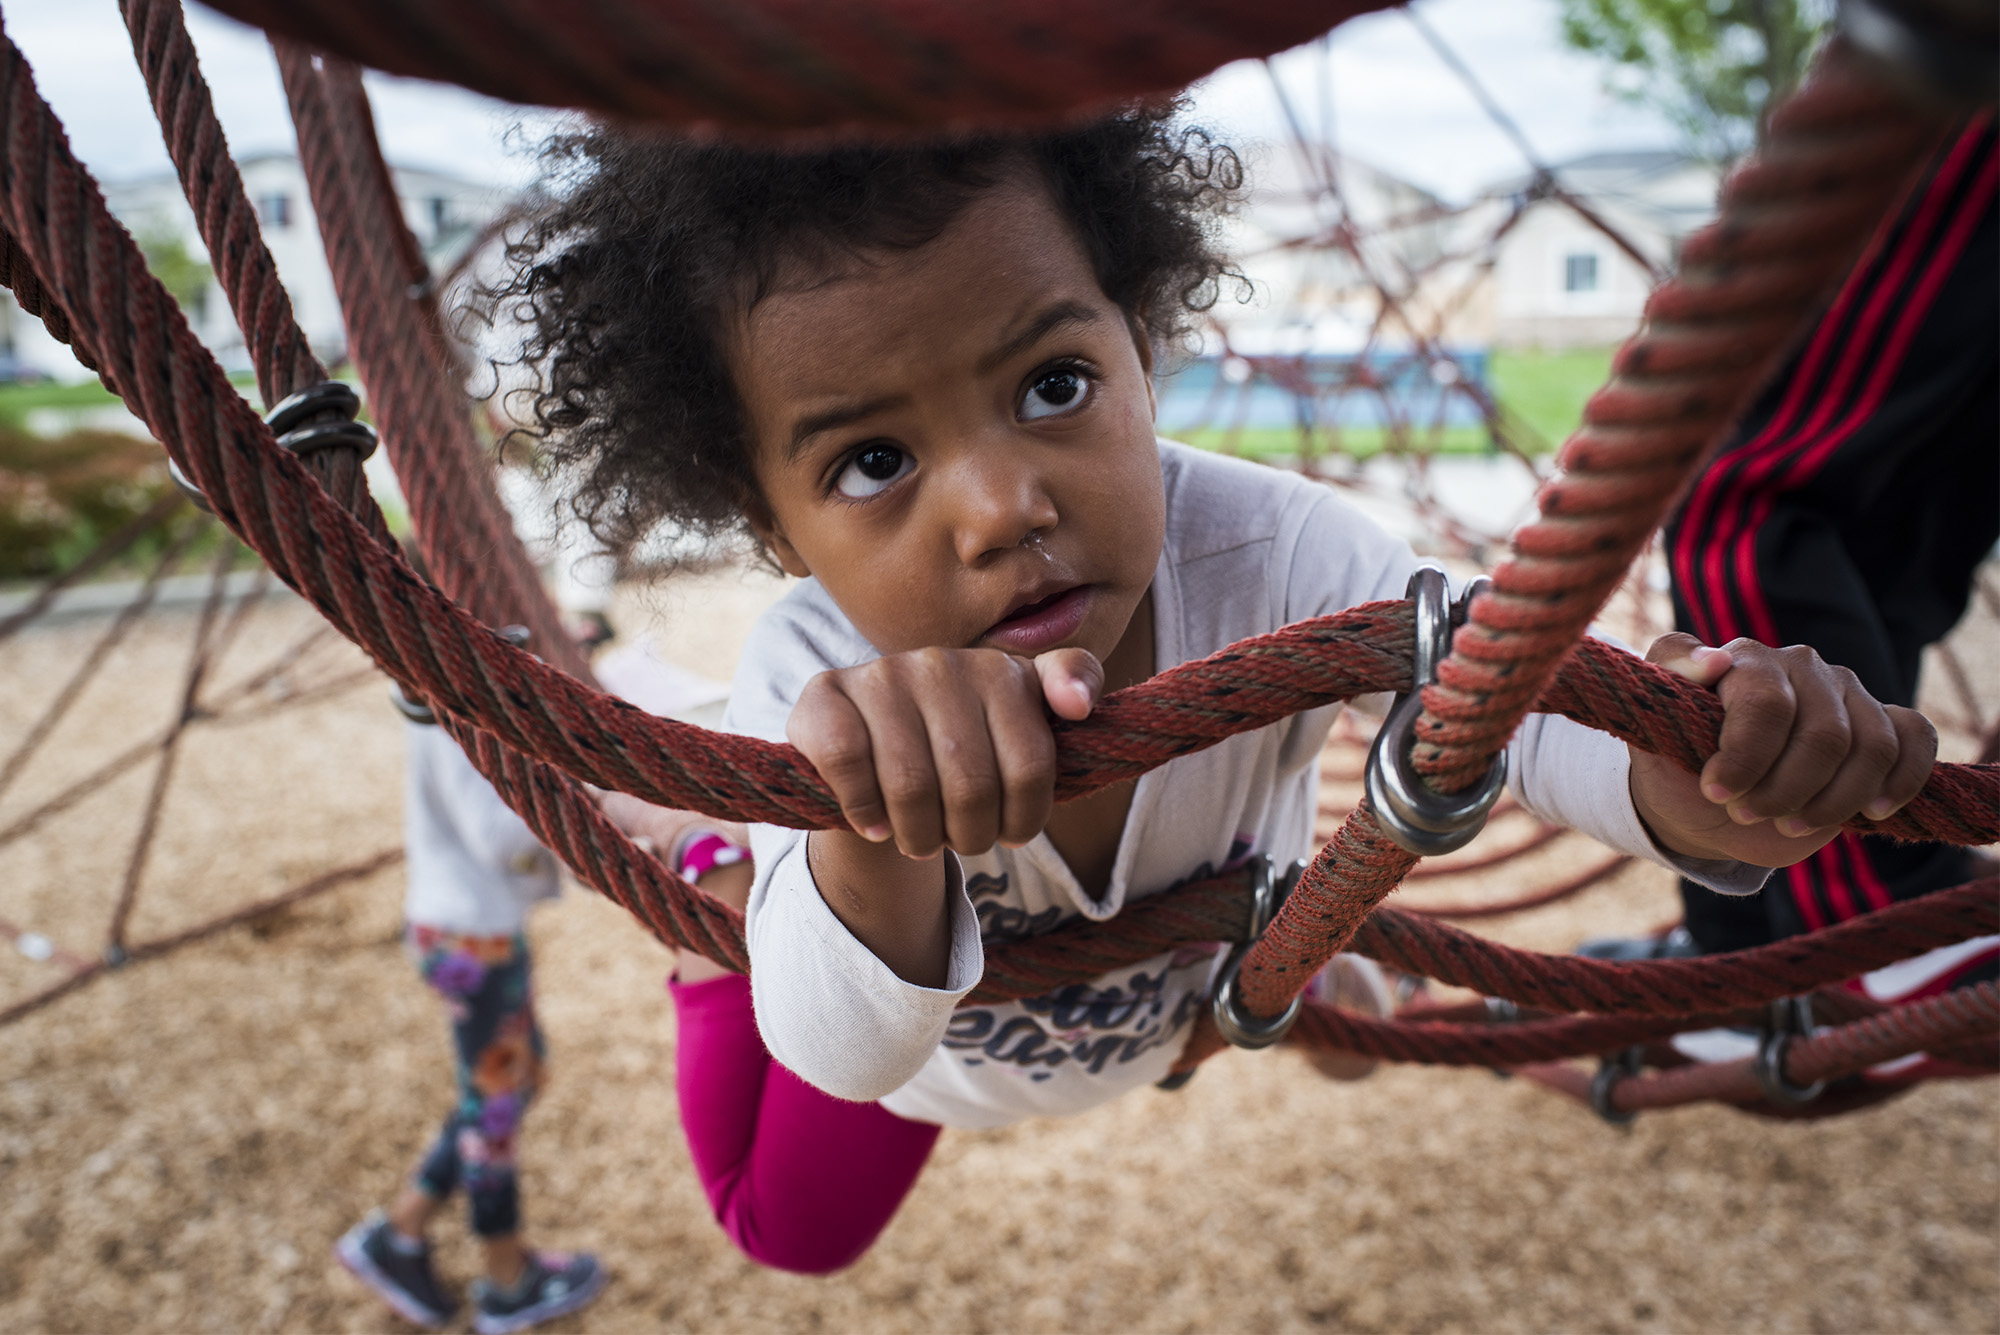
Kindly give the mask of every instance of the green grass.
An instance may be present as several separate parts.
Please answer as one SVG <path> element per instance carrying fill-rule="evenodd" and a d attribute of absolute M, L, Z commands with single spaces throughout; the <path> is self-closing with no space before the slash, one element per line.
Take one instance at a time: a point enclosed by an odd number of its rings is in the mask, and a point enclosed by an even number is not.
<path fill-rule="evenodd" d="M 1553 448 L 1577 427 L 1584 403 L 1607 378 L 1613 349 L 1599 348 L 1562 352 L 1494 351 L 1489 364 L 1492 388 L 1503 408 L 1540 438 L 1522 443 L 1533 448 Z M 28 413 L 41 408 L 89 408 L 117 404 L 118 400 L 94 380 L 73 385 L 37 384 L 0 386 L 0 426 L 23 430 Z M 1299 450 L 1298 431 L 1290 428 L 1257 428 L 1236 433 L 1236 452 L 1249 457 L 1295 456 Z M 1451 427 L 1438 432 L 1420 431 L 1413 434 L 1412 447 L 1450 454 L 1479 454 L 1489 447 L 1482 427 Z M 1362 458 L 1382 451 L 1389 435 L 1380 427 L 1358 427 L 1341 431 L 1338 444 L 1346 452 Z M 1213 428 L 1184 433 L 1188 443 L 1214 449 L 1227 448 L 1227 432 Z M 247 374 L 230 377 L 244 387 L 254 382 Z M 1323 439 L 1322 448 L 1335 442 Z"/>
<path fill-rule="evenodd" d="M 122 401 L 95 379 L 72 384 L 50 382 L 0 385 L 0 427 L 25 430 L 28 415 L 41 408 L 84 409 L 122 405 Z M 229 380 L 240 388 L 251 389 L 255 383 L 254 376 L 247 372 L 230 373 Z"/>
<path fill-rule="evenodd" d="M 80 409 L 116 405 L 122 402 L 95 379 L 75 384 L 62 384 L 50 382 L 0 386 L 0 424 L 15 430 L 25 430 L 27 416 L 36 409 L 49 408 Z"/>
<path fill-rule="evenodd" d="M 1200 448 L 1234 453 L 1246 458 L 1265 459 L 1296 457 L 1300 452 L 1300 432 L 1294 428 L 1246 428 L 1234 433 L 1212 427 L 1177 433 L 1176 438 Z M 1440 431 L 1420 430 L 1411 432 L 1410 447 L 1417 452 L 1450 454 L 1483 454 L 1489 449 L 1487 432 L 1481 426 L 1446 427 Z M 1315 444 L 1320 451 L 1334 450 L 1358 458 L 1370 457 L 1392 446 L 1386 429 L 1378 427 L 1343 428 L 1337 435 L 1327 432 L 1316 433 Z"/>
<path fill-rule="evenodd" d="M 1493 392 L 1505 410 L 1527 424 L 1549 449 L 1561 443 L 1579 424 L 1584 404 L 1608 378 L 1613 351 L 1610 347 L 1556 352 L 1495 351 L 1488 365 Z"/>
<path fill-rule="evenodd" d="M 1577 427 L 1586 400 L 1607 380 L 1613 349 L 1600 348 L 1561 352 L 1495 351 L 1488 365 L 1492 389 L 1506 416 L 1528 429 L 1518 443 L 1531 453 L 1554 449 Z M 1188 444 L 1260 459 L 1295 458 L 1300 454 L 1301 436 L 1295 427 L 1245 428 L 1233 434 L 1217 427 L 1178 433 Z M 1492 448 L 1485 427 L 1452 426 L 1440 430 L 1414 429 L 1407 443 L 1413 451 L 1446 454 L 1482 454 Z M 1335 449 L 1355 457 L 1367 458 L 1391 446 L 1388 431 L 1380 427 L 1358 427 L 1319 435 L 1314 444 L 1319 451 Z"/>

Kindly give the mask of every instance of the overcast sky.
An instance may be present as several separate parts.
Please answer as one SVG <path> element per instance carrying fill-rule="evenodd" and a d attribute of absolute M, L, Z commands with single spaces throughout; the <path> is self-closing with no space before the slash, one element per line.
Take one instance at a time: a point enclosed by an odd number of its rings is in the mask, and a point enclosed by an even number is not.
<path fill-rule="evenodd" d="M 1333 35 L 1330 62 L 1316 45 L 1285 54 L 1273 62 L 1310 126 L 1320 123 L 1321 83 L 1329 85 L 1335 139 L 1340 149 L 1450 198 L 1464 198 L 1489 181 L 1519 172 L 1523 160 L 1403 14 L 1392 12 L 1351 21 Z M 1420 12 L 1487 85 L 1545 159 L 1555 161 L 1598 149 L 1671 145 L 1675 137 L 1663 121 L 1604 96 L 1597 64 L 1560 47 L 1553 0 L 1420 0 Z M 102 178 L 121 179 L 170 169 L 113 0 L 9 0 L 5 29 L 34 67 L 39 86 L 65 122 L 78 156 Z M 532 166 L 507 131 L 520 123 L 531 140 L 546 132 L 551 118 L 451 88 L 370 75 L 370 86 L 389 159 L 481 180 L 519 182 Z M 294 147 L 275 66 L 260 33 L 191 4 L 188 18 L 232 148 L 239 154 Z M 1197 90 L 1199 115 L 1241 140 L 1282 136 L 1285 128 L 1262 63 L 1244 62 L 1221 70 Z"/>

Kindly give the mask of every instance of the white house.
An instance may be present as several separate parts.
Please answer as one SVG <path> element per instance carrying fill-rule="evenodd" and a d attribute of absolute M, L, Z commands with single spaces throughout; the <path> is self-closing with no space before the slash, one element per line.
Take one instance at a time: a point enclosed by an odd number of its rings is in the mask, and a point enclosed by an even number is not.
<path fill-rule="evenodd" d="M 332 365 L 345 357 L 346 333 L 301 165 L 294 154 L 266 153 L 238 159 L 241 176 L 301 328 L 323 360 Z M 506 191 L 430 171 L 393 167 L 390 172 L 406 219 L 435 269 L 447 268 L 511 199 Z M 176 175 L 164 175 L 104 185 L 106 201 L 114 215 L 138 238 L 177 238 L 196 259 L 207 255 Z M 8 294 L 0 294 L 0 347 L 22 364 L 64 380 L 88 377 L 62 345 L 49 338 L 38 321 L 21 313 Z M 248 369 L 248 360 L 241 334 L 221 290 L 212 280 L 206 295 L 187 312 L 196 332 L 229 370 Z"/>
<path fill-rule="evenodd" d="M 1563 201 L 1538 190 L 1530 179 L 1518 179 L 1489 188 L 1462 225 L 1494 229 L 1518 207 L 1521 217 L 1499 240 L 1491 256 L 1490 337 L 1499 347 L 1556 349 L 1617 343 L 1634 331 L 1655 278 L 1637 260 Z M 1720 175 L 1715 165 L 1665 150 L 1596 153 L 1558 166 L 1553 172 L 1564 190 L 1581 201 L 1663 273 L 1674 267 L 1682 240 L 1713 217 Z"/>
<path fill-rule="evenodd" d="M 1359 349 L 1381 310 L 1378 283 L 1394 292 L 1407 290 L 1442 253 L 1444 237 L 1440 203 L 1433 195 L 1377 167 L 1318 144 L 1276 144 L 1264 147 L 1249 160 L 1249 193 L 1242 210 L 1225 225 L 1224 246 L 1257 288 L 1253 302 L 1239 306 L 1228 291 L 1212 313 L 1235 351 L 1250 355 L 1281 354 L 1339 355 Z"/>

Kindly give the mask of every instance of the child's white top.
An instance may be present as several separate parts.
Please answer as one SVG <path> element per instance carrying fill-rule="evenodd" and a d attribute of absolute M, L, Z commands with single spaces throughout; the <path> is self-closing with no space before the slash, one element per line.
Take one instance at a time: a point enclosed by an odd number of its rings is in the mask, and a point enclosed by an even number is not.
<path fill-rule="evenodd" d="M 411 923 L 469 935 L 510 935 L 521 930 L 535 902 L 558 895 L 560 886 L 556 861 L 467 758 L 449 734 L 438 725 L 406 723 L 405 827 L 407 884 L 404 914 Z"/>
<path fill-rule="evenodd" d="M 406 722 L 405 836 L 407 865 L 406 918 L 412 923 L 470 935 L 507 935 L 521 930 L 534 903 L 560 894 L 558 864 L 442 727 Z M 606 690 L 655 714 L 714 724 L 728 687 L 660 657 L 649 639 L 643 638 L 605 653 L 594 666 L 595 675 Z"/>
<path fill-rule="evenodd" d="M 1047 838 L 965 859 L 945 853 L 953 942 L 946 986 L 936 990 L 904 982 L 848 932 L 819 895 L 806 862 L 804 832 L 753 825 L 757 877 L 747 909 L 753 997 L 759 1028 L 773 1056 L 804 1079 L 841 1098 L 877 1101 L 903 1117 L 957 1127 L 994 1127 L 1028 1117 L 1081 1111 L 1165 1075 L 1179 1054 L 1221 956 L 1212 950 L 1184 949 L 1036 999 L 956 1010 L 983 970 L 983 946 L 1043 932 L 1074 916 L 1108 920 L 1126 903 L 1267 852 L 1282 865 L 1312 852 L 1319 755 L 1338 705 L 1238 736 L 1150 771 L 1138 781 L 1108 887 L 1100 899 L 1086 895 Z M 1162 668 L 1204 656 L 1245 637 L 1373 600 L 1402 597 L 1416 557 L 1322 485 L 1289 473 L 1161 442 L 1168 522 L 1153 590 L 1157 664 Z M 1510 746 L 1510 788 L 1527 808 L 1623 851 L 1665 865 L 1723 893 L 1747 894 L 1762 886 L 1765 869 L 1669 857 L 1652 844 L 1630 803 L 1624 743 L 1556 716 L 1531 715 Z M 762 617 L 745 647 L 724 727 L 781 741 L 790 711 L 811 676 L 878 657 L 815 581 L 807 579 Z"/>

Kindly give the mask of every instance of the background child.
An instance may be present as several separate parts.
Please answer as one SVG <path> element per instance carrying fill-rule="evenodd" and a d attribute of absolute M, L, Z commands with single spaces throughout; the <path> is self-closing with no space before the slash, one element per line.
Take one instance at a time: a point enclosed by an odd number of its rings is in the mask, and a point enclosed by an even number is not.
<path fill-rule="evenodd" d="M 544 377 L 534 407 L 545 449 L 572 470 L 581 512 L 614 547 L 663 522 L 750 535 L 799 585 L 757 625 L 733 687 L 727 726 L 796 744 L 838 796 L 851 828 L 810 833 L 756 826 L 748 916 L 751 980 L 680 978 L 680 1087 L 689 1140 L 720 1219 L 752 1257 L 800 1269 L 827 1268 L 862 1251 L 912 1182 L 941 1125 L 982 1127 L 1091 1107 L 1168 1073 L 1210 988 L 1216 953 L 1187 949 L 1022 1003 L 960 1008 L 991 944 L 1119 912 L 1125 902 L 1266 853 L 1282 862 L 1309 852 L 1318 754 L 1336 710 L 1319 710 L 1231 740 L 1057 808 L 1051 716 L 1085 718 L 1104 693 L 1285 623 L 1402 593 L 1415 557 L 1318 484 L 1153 439 L 1151 369 L 1228 276 L 1208 227 L 1241 179 L 1234 157 L 1157 109 L 1133 109 L 1080 128 L 925 146 L 787 153 L 597 132 L 557 142 L 558 201 L 516 247 L 517 277 L 499 296 L 533 320 L 526 358 Z M 1809 654 L 1712 650 L 1670 635 L 1652 655 L 1718 690 L 1728 711 L 1720 752 L 1697 779 L 1557 717 L 1531 716 L 1510 746 L 1516 795 L 1531 809 L 1730 894 L 1756 890 L 1769 867 L 1808 855 L 1859 809 L 1882 815 L 1921 787 L 1935 741 L 1919 716 L 1882 708 Z"/>
<path fill-rule="evenodd" d="M 1999 149 L 1993 120 L 1982 117 L 1948 144 L 1803 345 L 1737 426 L 1666 529 L 1677 626 L 1721 644 L 1738 635 L 1811 644 L 1830 661 L 1851 669 L 1875 698 L 1913 705 L 1923 651 L 1961 620 L 1979 567 L 2000 535 L 2000 206 L 1990 186 Z M 1970 850 L 1844 832 L 1751 901 L 1719 900 L 1700 886 L 1682 886 L 1690 945 L 1702 953 L 1741 949 L 1812 930 L 1973 878 Z M 1960 979 L 1994 976 L 1992 954 Z"/>
<path fill-rule="evenodd" d="M 408 719 L 405 803 L 407 946 L 425 982 L 438 993 L 452 1019 L 458 1095 L 432 1146 L 386 1214 L 377 1211 L 336 1243 L 337 1258 L 405 1319 L 431 1328 L 449 1321 L 459 1302 L 434 1273 L 426 1234 L 430 1223 L 453 1193 L 463 1188 L 487 1273 L 473 1283 L 474 1327 L 484 1335 L 502 1335 L 578 1309 L 600 1293 L 605 1277 L 596 1257 L 532 1249 L 522 1242 L 515 1146 L 523 1117 L 540 1084 L 544 1047 L 534 1012 L 526 917 L 536 903 L 560 893 L 557 864 L 425 709 L 398 698 Z"/>

